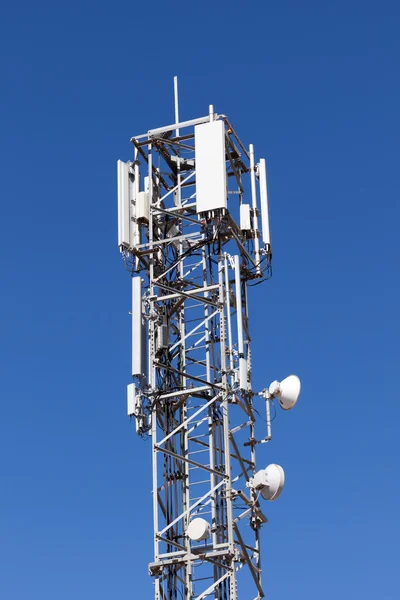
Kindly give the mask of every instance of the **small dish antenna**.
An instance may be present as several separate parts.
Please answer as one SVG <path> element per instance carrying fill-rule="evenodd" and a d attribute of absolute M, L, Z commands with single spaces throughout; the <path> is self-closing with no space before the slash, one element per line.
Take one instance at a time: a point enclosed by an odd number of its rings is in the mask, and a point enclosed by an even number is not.
<path fill-rule="evenodd" d="M 194 518 L 190 523 L 186 531 L 187 536 L 193 541 L 197 541 L 196 542 L 204 540 L 210 537 L 210 533 L 211 531 L 209 523 L 205 519 L 201 518 Z"/>
<path fill-rule="evenodd" d="M 275 381 L 270 385 L 268 390 L 270 398 L 277 398 L 283 410 L 289 410 L 293 408 L 297 402 L 301 391 L 301 383 L 299 378 L 295 375 L 290 375 L 280 382 Z"/>
<path fill-rule="evenodd" d="M 272 501 L 276 500 L 282 492 L 285 481 L 285 476 L 283 468 L 279 465 L 275 464 L 270 464 L 265 469 L 258 471 L 250 483 L 251 487 L 260 491 L 261 495 L 265 500 Z"/>

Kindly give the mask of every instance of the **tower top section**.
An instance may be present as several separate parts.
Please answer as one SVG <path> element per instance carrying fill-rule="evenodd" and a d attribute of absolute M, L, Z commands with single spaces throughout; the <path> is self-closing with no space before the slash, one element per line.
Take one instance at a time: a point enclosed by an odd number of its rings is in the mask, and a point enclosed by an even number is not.
<path fill-rule="evenodd" d="M 270 237 L 266 161 L 262 158 L 256 162 L 253 144 L 246 148 L 226 115 L 215 113 L 211 104 L 207 115 L 180 123 L 176 97 L 175 108 L 176 122 L 132 137 L 133 160 L 126 162 L 118 161 L 118 244 L 130 269 L 134 271 L 148 271 L 149 256 L 153 256 L 155 272 L 164 261 L 156 260 L 166 243 L 178 246 L 182 244 L 185 251 L 211 243 L 214 254 L 224 251 L 241 254 L 242 279 L 248 280 L 270 276 L 272 252 Z"/>

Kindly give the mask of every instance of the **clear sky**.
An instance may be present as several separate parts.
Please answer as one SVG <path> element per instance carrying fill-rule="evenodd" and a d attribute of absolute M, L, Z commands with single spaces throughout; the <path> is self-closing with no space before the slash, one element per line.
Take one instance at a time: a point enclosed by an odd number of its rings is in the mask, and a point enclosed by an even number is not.
<path fill-rule="evenodd" d="M 274 262 L 274 278 L 251 292 L 255 387 L 259 389 L 293 371 L 303 379 L 302 399 L 292 413 L 279 412 L 274 424 L 274 439 L 258 460 L 283 464 L 288 479 L 282 497 L 266 509 L 270 522 L 263 530 L 263 559 L 268 600 L 399 599 L 399 578 L 399 377 L 399 57 L 400 4 L 394 0 L 199 2 L 21 2 L 3 4 L 0 17 L 1 267 L 0 562 L 0 596 L 6 600 L 152 599 L 152 583 L 146 567 L 152 556 L 150 445 L 137 437 L 125 414 L 130 362 L 130 282 L 117 249 L 116 192 L 116 160 L 131 158 L 130 136 L 173 121 L 172 77 L 179 75 L 182 120 L 206 114 L 210 103 L 229 117 L 241 137 L 268 159 Z"/>

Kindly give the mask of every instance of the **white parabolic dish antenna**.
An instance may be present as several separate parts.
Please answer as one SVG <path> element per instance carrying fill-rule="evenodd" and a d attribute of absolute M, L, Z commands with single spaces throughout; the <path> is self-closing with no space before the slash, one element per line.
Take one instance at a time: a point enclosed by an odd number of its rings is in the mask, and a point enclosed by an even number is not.
<path fill-rule="evenodd" d="M 301 383 L 299 378 L 295 375 L 290 375 L 280 382 L 274 381 L 269 388 L 269 393 L 272 397 L 276 397 L 284 410 L 289 410 L 294 407 L 298 400 L 301 389 Z"/>
<path fill-rule="evenodd" d="M 283 489 L 285 481 L 285 476 L 283 468 L 279 465 L 275 464 L 270 464 L 265 470 L 266 485 L 261 488 L 261 493 L 262 497 L 266 500 L 272 501 L 277 499 L 281 493 Z"/>
<path fill-rule="evenodd" d="M 199 541 L 207 539 L 210 535 L 210 526 L 208 522 L 204 519 L 200 518 L 194 518 L 190 523 L 188 527 L 186 532 L 189 538 L 193 541 Z"/>

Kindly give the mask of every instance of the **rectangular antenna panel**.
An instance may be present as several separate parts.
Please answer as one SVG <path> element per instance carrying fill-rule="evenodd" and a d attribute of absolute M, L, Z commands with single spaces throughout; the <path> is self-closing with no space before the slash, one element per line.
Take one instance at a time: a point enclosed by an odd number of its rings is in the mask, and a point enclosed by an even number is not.
<path fill-rule="evenodd" d="M 240 229 L 243 230 L 251 230 L 250 206 L 249 204 L 248 204 L 242 204 L 240 207 Z"/>
<path fill-rule="evenodd" d="M 127 386 L 127 412 L 128 416 L 134 416 L 135 414 L 136 392 L 136 387 L 134 383 L 132 383 Z"/>
<path fill-rule="evenodd" d="M 269 215 L 268 199 L 267 184 L 267 178 L 266 163 L 265 159 L 260 159 L 259 168 L 260 201 L 261 206 L 262 228 L 262 238 L 264 243 L 270 245 L 270 238 Z"/>
<path fill-rule="evenodd" d="M 248 390 L 247 371 L 247 360 L 244 358 L 239 358 L 239 387 L 244 390 Z"/>
<path fill-rule="evenodd" d="M 132 280 L 132 376 L 137 376 L 141 377 L 146 375 L 146 327 L 142 312 L 142 282 L 140 277 L 133 277 Z"/>
<path fill-rule="evenodd" d="M 124 247 L 129 247 L 130 243 L 130 190 L 129 165 L 121 160 L 117 160 L 117 167 L 118 189 L 118 245 Z"/>
<path fill-rule="evenodd" d="M 136 219 L 144 219 L 149 220 L 149 194 L 146 192 L 139 192 L 137 196 L 136 205 Z"/>
<path fill-rule="evenodd" d="M 168 348 L 169 344 L 169 329 L 168 325 L 162 324 L 157 327 L 157 350 L 160 350 Z"/>
<path fill-rule="evenodd" d="M 223 120 L 219 120 L 195 126 L 195 158 L 196 180 L 196 196 L 197 212 L 199 213 L 227 207 L 226 155 L 225 146 L 225 129 Z"/>

